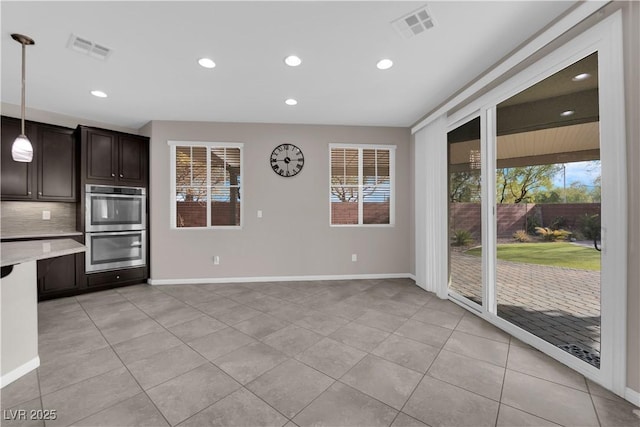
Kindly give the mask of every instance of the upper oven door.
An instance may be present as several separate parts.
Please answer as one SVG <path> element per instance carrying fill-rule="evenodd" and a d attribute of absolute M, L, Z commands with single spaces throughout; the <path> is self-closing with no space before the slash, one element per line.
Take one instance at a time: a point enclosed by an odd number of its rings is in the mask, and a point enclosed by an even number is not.
<path fill-rule="evenodd" d="M 86 193 L 86 206 L 85 231 L 90 232 L 110 231 L 143 230 L 146 228 L 146 199 L 144 195 L 126 195 L 114 194 Z"/>

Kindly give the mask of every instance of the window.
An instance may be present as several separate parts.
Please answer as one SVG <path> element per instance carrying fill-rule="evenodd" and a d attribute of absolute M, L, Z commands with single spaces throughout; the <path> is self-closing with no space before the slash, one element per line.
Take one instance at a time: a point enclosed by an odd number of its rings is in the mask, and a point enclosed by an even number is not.
<path fill-rule="evenodd" d="M 221 143 L 168 141 L 171 148 L 172 187 L 171 214 L 171 228 L 186 228 L 239 227 L 241 223 L 241 209 L 242 143 Z"/>
<path fill-rule="evenodd" d="M 369 145 L 330 144 L 330 185 L 331 225 L 394 225 L 394 180 L 395 146 Z"/>

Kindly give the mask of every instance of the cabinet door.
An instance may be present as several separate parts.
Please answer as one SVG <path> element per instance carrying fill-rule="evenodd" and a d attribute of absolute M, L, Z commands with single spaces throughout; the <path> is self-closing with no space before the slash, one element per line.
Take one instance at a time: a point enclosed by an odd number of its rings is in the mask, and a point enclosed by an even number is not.
<path fill-rule="evenodd" d="M 117 148 L 117 135 L 104 131 L 89 129 L 85 129 L 86 134 L 82 137 L 86 139 L 86 178 L 88 183 L 99 184 L 112 184 L 115 182 L 117 163 L 116 164 Z"/>
<path fill-rule="evenodd" d="M 148 158 L 147 151 L 148 139 L 139 137 L 120 135 L 119 140 L 118 175 L 117 179 L 120 185 L 139 186 L 145 186 L 146 182 Z"/>
<path fill-rule="evenodd" d="M 73 290 L 78 288 L 78 283 L 76 279 L 76 254 L 62 256 L 41 260 L 37 262 L 38 289 L 40 294 L 45 294 Z"/>
<path fill-rule="evenodd" d="M 71 202 L 76 201 L 76 144 L 73 130 L 49 126 L 38 126 L 38 135 L 39 160 L 38 169 L 38 192 L 37 196 L 38 200 L 67 201 Z"/>
<path fill-rule="evenodd" d="M 0 155 L 1 163 L 1 187 L 0 191 L 2 200 L 31 200 L 35 198 L 33 183 L 33 177 L 35 173 L 35 166 L 37 159 L 38 152 L 34 148 L 34 161 L 29 163 L 23 162 L 17 162 L 12 159 L 11 150 L 14 140 L 21 132 L 21 122 L 17 119 L 2 117 L 1 122 L 1 151 Z M 32 144 L 36 144 L 35 127 L 27 122 L 25 130 L 26 135 L 30 138 Z"/>

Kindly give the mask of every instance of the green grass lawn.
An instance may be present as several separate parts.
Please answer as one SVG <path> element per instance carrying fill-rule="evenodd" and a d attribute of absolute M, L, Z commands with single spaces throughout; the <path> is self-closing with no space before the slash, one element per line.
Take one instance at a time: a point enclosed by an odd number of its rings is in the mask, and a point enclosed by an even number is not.
<path fill-rule="evenodd" d="M 565 242 L 547 242 L 543 243 L 524 243 L 502 244 L 497 246 L 497 258 L 501 260 L 533 264 L 563 267 L 587 270 L 600 271 L 600 252 L 596 251 L 593 247 L 589 248 L 580 246 Z M 478 256 L 481 256 L 481 248 L 472 248 L 465 253 Z"/>

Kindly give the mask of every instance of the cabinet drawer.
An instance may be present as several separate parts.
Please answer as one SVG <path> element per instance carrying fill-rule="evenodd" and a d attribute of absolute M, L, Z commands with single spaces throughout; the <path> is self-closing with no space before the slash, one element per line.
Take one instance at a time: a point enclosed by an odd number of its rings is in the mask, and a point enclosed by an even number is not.
<path fill-rule="evenodd" d="M 98 273 L 87 274 L 87 283 L 89 287 L 102 285 L 123 283 L 138 280 L 143 280 L 145 277 L 145 268 L 135 268 L 131 269 L 128 269 Z"/>

